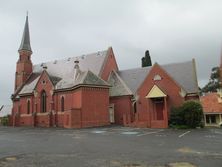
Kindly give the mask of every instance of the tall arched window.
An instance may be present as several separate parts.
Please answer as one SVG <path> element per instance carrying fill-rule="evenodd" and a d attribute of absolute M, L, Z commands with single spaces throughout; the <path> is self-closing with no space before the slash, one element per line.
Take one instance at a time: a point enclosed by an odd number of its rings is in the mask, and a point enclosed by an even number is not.
<path fill-rule="evenodd" d="M 41 94 L 41 112 L 44 112 L 42 113 L 47 112 L 47 101 L 46 92 L 43 90 Z"/>
<path fill-rule="evenodd" d="M 134 113 L 137 113 L 137 102 L 135 101 L 134 100 L 133 105 Z"/>
<path fill-rule="evenodd" d="M 27 114 L 30 114 L 30 100 L 28 100 L 27 103 Z"/>
<path fill-rule="evenodd" d="M 63 108 L 65 108 L 64 103 L 64 97 L 62 95 L 61 100 L 61 110 L 63 113 L 65 109 Z"/>

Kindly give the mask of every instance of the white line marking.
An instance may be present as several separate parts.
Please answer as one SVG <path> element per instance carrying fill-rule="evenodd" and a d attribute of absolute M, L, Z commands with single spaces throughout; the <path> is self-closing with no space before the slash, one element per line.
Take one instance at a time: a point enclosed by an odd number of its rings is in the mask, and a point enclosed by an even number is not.
<path fill-rule="evenodd" d="M 192 131 L 188 131 L 184 133 L 177 137 L 179 137 L 180 138 L 187 134 L 191 132 Z"/>
<path fill-rule="evenodd" d="M 163 131 L 165 130 L 158 130 L 160 131 L 150 132 L 146 133 L 137 135 L 138 136 L 145 136 L 146 135 L 158 133 Z"/>
<path fill-rule="evenodd" d="M 222 134 L 222 132 L 215 131 L 216 134 Z"/>

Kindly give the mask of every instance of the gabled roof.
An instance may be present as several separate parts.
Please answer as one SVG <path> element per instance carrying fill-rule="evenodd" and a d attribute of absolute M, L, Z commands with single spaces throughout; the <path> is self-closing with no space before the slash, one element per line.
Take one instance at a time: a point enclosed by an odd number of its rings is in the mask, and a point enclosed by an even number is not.
<path fill-rule="evenodd" d="M 198 85 L 196 75 L 195 66 L 193 61 L 186 61 L 188 62 L 175 63 L 171 64 L 161 65 L 160 66 L 165 72 L 173 78 L 175 82 L 179 84 L 187 93 L 198 93 Z M 139 68 L 134 69 L 124 70 L 118 72 L 119 75 L 126 84 L 135 95 L 136 93 L 136 92 L 147 76 L 150 71 L 152 67 L 153 66 L 149 67 Z"/>
<path fill-rule="evenodd" d="M 106 83 L 104 84 L 105 81 L 98 77 L 102 68 L 104 65 L 107 55 L 109 49 L 106 50 L 93 53 L 76 57 L 73 57 L 61 60 L 57 60 L 40 64 L 36 65 L 34 65 L 32 74 L 26 82 L 25 84 L 19 93 L 20 95 L 23 94 L 27 94 L 32 93 L 39 79 L 41 74 L 44 70 L 43 67 L 47 67 L 46 71 L 49 77 L 56 89 L 60 89 L 67 88 L 71 87 L 77 84 L 94 84 L 109 85 Z M 87 77 L 85 81 L 84 79 L 84 83 L 80 83 L 83 81 L 81 80 L 76 80 L 75 82 L 74 75 L 74 68 L 75 64 L 74 61 L 78 59 L 79 61 L 79 65 L 81 72 L 82 70 L 81 77 L 83 77 L 84 73 Z M 88 81 L 91 80 L 93 81 Z"/>
<path fill-rule="evenodd" d="M 68 79 L 63 79 L 60 81 L 58 83 L 55 88 L 57 89 L 55 90 L 64 89 L 71 88 L 76 86 L 78 85 L 82 85 L 99 86 L 109 86 L 109 84 L 105 81 L 100 78 L 96 75 L 90 71 L 88 70 L 89 71 L 81 72 L 80 73 L 76 79 L 75 80 L 74 75 Z"/>
<path fill-rule="evenodd" d="M 197 78 L 196 73 L 196 69 L 194 60 L 185 62 L 179 63 L 177 63 L 169 64 L 161 66 L 176 82 L 184 88 L 187 93 L 196 93 L 199 91 L 198 88 Z"/>
<path fill-rule="evenodd" d="M 110 95 L 111 97 L 116 96 L 132 95 L 134 94 L 132 92 L 120 77 L 115 71 L 112 71 L 109 77 L 108 82 L 112 87 L 110 89 Z"/>
<path fill-rule="evenodd" d="M 126 84 L 132 92 L 134 94 L 135 94 L 137 90 L 144 80 L 145 78 L 148 74 L 151 68 L 152 67 L 143 67 L 145 68 L 140 68 L 125 70 L 121 70 L 117 72 L 118 74 L 121 78 Z"/>
<path fill-rule="evenodd" d="M 18 94 L 27 94 L 32 93 L 36 85 L 40 78 L 41 73 L 33 73 L 29 78 L 26 83 L 23 87 Z"/>

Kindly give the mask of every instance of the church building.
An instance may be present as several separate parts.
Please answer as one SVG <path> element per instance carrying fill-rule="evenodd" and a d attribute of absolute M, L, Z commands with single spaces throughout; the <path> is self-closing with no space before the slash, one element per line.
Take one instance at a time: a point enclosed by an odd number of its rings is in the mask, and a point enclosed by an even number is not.
<path fill-rule="evenodd" d="M 153 66 L 126 70 L 119 70 L 112 47 L 105 50 L 89 54 L 85 54 L 77 57 L 71 57 L 61 60 L 56 60 L 40 64 L 32 65 L 32 51 L 30 43 L 28 16 L 26 16 L 25 26 L 21 44 L 18 51 L 19 57 L 16 67 L 14 92 L 11 98 L 13 102 L 12 113 L 10 119 L 11 125 L 16 126 L 64 127 L 65 128 L 79 128 L 110 125 L 110 124 L 116 124 L 125 126 L 155 128 L 167 128 L 170 111 L 172 107 L 177 106 L 188 100 L 199 100 L 195 60 L 184 62 L 162 65 L 155 63 Z"/>

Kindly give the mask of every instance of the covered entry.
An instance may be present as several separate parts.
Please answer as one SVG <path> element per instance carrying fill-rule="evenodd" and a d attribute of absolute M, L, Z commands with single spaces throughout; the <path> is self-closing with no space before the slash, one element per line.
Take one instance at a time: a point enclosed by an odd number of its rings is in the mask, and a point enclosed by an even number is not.
<path fill-rule="evenodd" d="M 168 126 L 168 122 L 167 105 L 167 95 L 157 86 L 155 84 L 147 95 L 146 97 L 148 100 L 149 105 L 149 109 L 150 123 L 151 128 L 167 128 Z"/>

